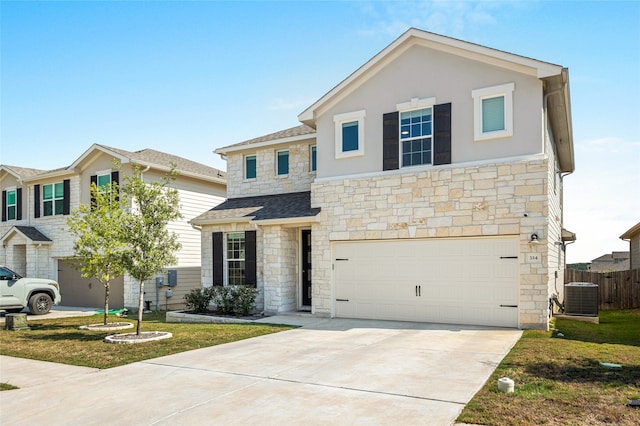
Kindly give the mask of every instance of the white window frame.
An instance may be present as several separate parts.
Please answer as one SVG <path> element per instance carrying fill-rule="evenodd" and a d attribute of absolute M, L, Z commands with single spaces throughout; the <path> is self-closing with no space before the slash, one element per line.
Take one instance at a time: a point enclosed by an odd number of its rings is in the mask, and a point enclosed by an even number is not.
<path fill-rule="evenodd" d="M 313 173 L 317 172 L 317 145 L 311 145 L 309 149 L 309 170 L 312 174 Z M 313 157 L 314 151 L 315 150 L 316 167 L 314 170 L 313 165 Z"/>
<path fill-rule="evenodd" d="M 402 143 L 403 141 L 400 133 L 398 134 L 399 146 L 399 162 L 400 168 L 409 167 L 432 166 L 434 158 L 434 108 L 436 104 L 436 97 L 431 97 L 429 98 L 413 98 L 409 101 L 397 104 L 395 109 L 398 111 L 399 129 L 399 133 L 401 130 L 400 122 L 402 113 L 429 108 L 431 108 L 432 119 L 431 124 L 431 162 L 427 164 L 413 165 L 409 165 L 407 166 L 403 165 L 403 156 Z"/>
<path fill-rule="evenodd" d="M 14 187 L 9 187 L 5 189 L 6 193 L 6 208 L 5 213 L 7 222 L 8 221 L 13 220 L 17 220 L 18 207 L 18 198 L 17 187 L 13 186 Z M 9 194 L 10 192 L 14 192 L 15 203 L 13 204 L 9 204 Z M 14 217 L 12 218 L 9 217 L 9 209 L 10 207 L 14 207 Z"/>
<path fill-rule="evenodd" d="M 334 116 L 335 134 L 335 159 L 341 159 L 359 156 L 363 156 L 365 152 L 365 133 L 364 129 L 366 113 L 366 109 L 357 111 L 340 114 Z M 343 124 L 357 121 L 358 129 L 358 150 L 343 151 L 342 128 Z"/>
<path fill-rule="evenodd" d="M 276 177 L 281 178 L 285 178 L 289 176 L 291 162 L 290 161 L 290 156 L 291 154 L 289 149 L 284 149 L 282 150 L 277 150 L 275 154 L 275 173 Z M 287 157 L 287 173 L 285 174 L 279 174 L 279 166 L 278 162 L 279 158 L 279 153 L 283 153 L 281 152 L 287 152 L 288 156 Z"/>
<path fill-rule="evenodd" d="M 42 217 L 50 217 L 58 215 L 62 215 L 64 213 L 56 214 L 56 201 L 64 201 L 64 182 L 53 182 L 55 183 L 43 184 L 42 183 L 41 206 Z M 62 197 L 56 198 L 55 193 L 55 186 L 59 184 L 63 186 L 63 193 Z M 45 192 L 44 188 L 47 186 L 52 186 L 52 198 L 48 200 L 45 200 Z M 52 214 L 47 216 L 44 202 L 50 201 L 52 204 Z"/>
<path fill-rule="evenodd" d="M 109 180 L 110 181 L 106 184 L 109 185 L 112 181 L 112 170 L 102 170 L 104 171 L 100 171 L 96 172 L 96 185 L 98 189 L 99 193 L 100 191 L 101 186 L 99 183 L 100 177 L 103 176 L 108 176 Z"/>
<path fill-rule="evenodd" d="M 509 137 L 513 136 L 513 92 L 515 88 L 515 83 L 509 83 L 500 85 L 472 90 L 472 96 L 474 104 L 474 140 L 478 141 Z M 482 132 L 482 101 L 489 98 L 504 97 L 504 119 L 505 129 L 488 132 Z"/>
<path fill-rule="evenodd" d="M 247 180 L 252 181 L 257 179 L 257 154 L 252 154 L 248 155 L 244 155 L 243 159 L 244 179 Z M 247 159 L 251 157 L 254 157 L 255 161 L 255 177 L 249 178 L 247 175 Z"/>
<path fill-rule="evenodd" d="M 234 232 L 228 232 L 224 234 L 224 251 L 223 251 L 225 282 L 227 286 L 234 285 L 240 285 L 238 284 L 230 284 L 230 262 L 243 262 L 243 267 L 246 280 L 246 233 L 243 231 L 236 231 Z M 243 238 L 242 243 L 244 246 L 245 258 L 229 258 L 229 251 L 228 247 L 229 241 L 229 236 L 237 234 L 242 234 Z"/>

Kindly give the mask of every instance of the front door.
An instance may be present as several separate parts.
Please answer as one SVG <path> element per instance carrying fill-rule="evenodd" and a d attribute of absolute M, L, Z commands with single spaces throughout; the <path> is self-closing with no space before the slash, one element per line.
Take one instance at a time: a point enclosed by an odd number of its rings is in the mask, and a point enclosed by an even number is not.
<path fill-rule="evenodd" d="M 311 236 L 311 230 L 302 230 L 302 281 L 302 306 L 311 306 L 312 292 L 311 290 L 312 276 L 311 249 L 312 251 Z"/>

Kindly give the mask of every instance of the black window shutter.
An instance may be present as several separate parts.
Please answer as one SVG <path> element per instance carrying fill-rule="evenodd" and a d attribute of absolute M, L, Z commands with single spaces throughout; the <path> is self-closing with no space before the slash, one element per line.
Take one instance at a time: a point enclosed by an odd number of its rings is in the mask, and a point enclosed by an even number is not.
<path fill-rule="evenodd" d="M 22 188 L 17 188 L 16 193 L 16 220 L 21 220 L 22 218 Z"/>
<path fill-rule="evenodd" d="M 434 110 L 434 165 L 451 164 L 451 103 L 435 105 Z"/>
<path fill-rule="evenodd" d="M 7 193 L 6 191 L 2 191 L 2 222 L 5 222 L 7 219 L 7 214 L 6 216 L 7 210 Z"/>
<path fill-rule="evenodd" d="M 249 285 L 255 287 L 257 286 L 257 265 L 256 242 L 256 231 L 245 231 L 245 273 L 246 285 Z"/>
<path fill-rule="evenodd" d="M 93 210 L 96 206 L 96 199 L 91 192 L 91 209 Z M 97 187 L 97 175 L 91 175 L 90 178 L 90 182 L 91 184 L 95 184 Z M 90 189 L 91 191 L 91 187 L 90 185 Z"/>
<path fill-rule="evenodd" d="M 119 201 L 119 172 L 117 171 L 113 171 L 111 174 L 111 182 L 117 184 L 117 194 L 115 200 L 118 201 Z"/>
<path fill-rule="evenodd" d="M 396 112 L 387 113 L 383 114 L 383 170 L 395 170 L 399 168 L 399 114 L 396 110 Z"/>
<path fill-rule="evenodd" d="M 63 215 L 69 215 L 70 213 L 70 181 L 71 180 L 67 179 L 63 181 Z"/>
<path fill-rule="evenodd" d="M 40 209 L 41 205 L 40 200 L 40 186 L 41 185 L 38 184 L 34 185 L 34 218 L 39 218 L 40 216 Z"/>
<path fill-rule="evenodd" d="M 223 252 L 224 248 L 223 243 L 223 232 L 213 232 L 212 235 L 213 261 L 213 286 L 222 286 L 224 278 L 224 259 Z"/>

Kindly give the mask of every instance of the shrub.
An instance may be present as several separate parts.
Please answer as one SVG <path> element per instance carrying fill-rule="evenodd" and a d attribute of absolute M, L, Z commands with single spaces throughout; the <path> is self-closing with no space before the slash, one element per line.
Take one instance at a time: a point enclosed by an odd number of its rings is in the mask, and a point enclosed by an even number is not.
<path fill-rule="evenodd" d="M 237 301 L 236 312 L 244 316 L 249 315 L 255 306 L 255 300 L 259 291 L 256 288 L 247 286 L 241 286 L 237 288 Z"/>
<path fill-rule="evenodd" d="M 255 300 L 258 293 L 258 290 L 252 287 L 244 286 L 218 286 L 210 288 L 213 295 L 212 297 L 217 309 L 221 314 L 228 315 L 240 315 L 244 316 L 249 315 L 254 308 L 255 304 Z"/>
<path fill-rule="evenodd" d="M 184 297 L 187 309 L 196 313 L 202 313 L 206 312 L 211 301 L 213 297 L 213 293 L 210 288 L 201 288 L 197 289 L 193 289 L 188 293 Z"/>

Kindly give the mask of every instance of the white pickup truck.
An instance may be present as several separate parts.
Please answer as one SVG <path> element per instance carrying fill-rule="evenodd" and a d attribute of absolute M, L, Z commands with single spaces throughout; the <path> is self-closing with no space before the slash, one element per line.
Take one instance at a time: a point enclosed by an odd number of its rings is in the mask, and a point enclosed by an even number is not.
<path fill-rule="evenodd" d="M 48 313 L 53 305 L 61 303 L 61 296 L 58 283 L 55 280 L 35 278 L 24 278 L 19 275 L 7 267 L 0 266 L 0 308 L 9 313 L 13 313 L 22 311 L 24 307 L 28 307 L 31 314 L 38 315 Z"/>

